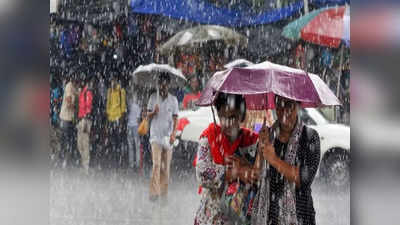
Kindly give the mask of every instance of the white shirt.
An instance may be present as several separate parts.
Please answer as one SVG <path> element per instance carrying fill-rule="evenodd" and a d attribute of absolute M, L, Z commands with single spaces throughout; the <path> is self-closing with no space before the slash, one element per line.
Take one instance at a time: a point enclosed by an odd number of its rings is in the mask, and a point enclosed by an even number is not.
<path fill-rule="evenodd" d="M 77 97 L 78 91 L 73 85 L 72 82 L 68 82 L 66 86 L 65 87 L 63 98 L 63 100 L 60 113 L 60 118 L 63 120 L 68 121 L 72 121 L 74 118 L 76 107 L 70 108 L 67 105 L 67 100 L 65 100 L 69 97 L 71 97 L 71 102 L 74 106 Z"/>
<path fill-rule="evenodd" d="M 173 115 L 178 115 L 178 102 L 176 97 L 170 94 L 168 94 L 167 98 L 163 100 L 163 99 L 160 95 L 159 99 L 160 103 L 159 104 L 159 112 L 155 115 L 153 117 L 151 121 L 150 132 L 150 143 L 156 143 L 160 145 L 163 145 L 166 136 L 168 140 L 173 130 Z M 149 99 L 148 105 L 147 107 L 148 111 L 154 111 L 154 108 L 157 103 L 157 97 L 155 92 Z"/>
<path fill-rule="evenodd" d="M 138 122 L 137 122 L 140 117 L 141 111 L 141 110 L 137 103 L 133 100 L 132 100 L 130 105 L 128 119 L 128 125 L 129 127 L 133 127 L 138 126 Z"/>

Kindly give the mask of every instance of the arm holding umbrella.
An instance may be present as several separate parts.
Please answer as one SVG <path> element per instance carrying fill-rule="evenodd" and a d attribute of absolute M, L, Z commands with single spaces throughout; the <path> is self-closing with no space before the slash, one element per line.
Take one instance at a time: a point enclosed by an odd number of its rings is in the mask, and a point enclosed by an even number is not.
<path fill-rule="evenodd" d="M 263 125 L 259 133 L 260 151 L 262 153 L 262 157 L 281 174 L 290 182 L 294 182 L 296 185 L 296 187 L 300 187 L 300 171 L 299 167 L 292 166 L 277 156 L 274 146 L 270 140 L 270 134 L 269 130 L 266 125 L 266 120 L 264 117 Z M 284 130 L 281 133 L 282 136 L 286 136 Z"/>
<path fill-rule="evenodd" d="M 148 114 L 147 115 L 149 119 L 151 119 L 158 114 L 159 110 L 159 108 L 157 104 L 156 104 L 153 111 L 148 111 Z"/>

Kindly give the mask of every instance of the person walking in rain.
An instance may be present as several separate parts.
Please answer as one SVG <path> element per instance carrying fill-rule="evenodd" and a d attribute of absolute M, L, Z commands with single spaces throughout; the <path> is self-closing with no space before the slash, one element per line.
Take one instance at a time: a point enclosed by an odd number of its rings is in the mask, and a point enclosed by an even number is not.
<path fill-rule="evenodd" d="M 84 171 L 87 175 L 89 173 L 90 151 L 90 134 L 93 120 L 92 115 L 93 91 L 92 93 L 93 84 L 92 82 L 88 83 L 89 79 L 87 79 L 83 86 L 79 96 L 79 104 L 78 119 L 79 121 L 77 125 L 78 136 L 77 134 L 78 147 L 81 157 L 81 164 Z"/>
<path fill-rule="evenodd" d="M 61 146 L 61 150 L 60 157 L 62 161 L 62 167 L 64 168 L 71 162 L 74 151 L 75 137 L 74 123 L 75 115 L 77 110 L 76 106 L 76 102 L 78 94 L 78 80 L 75 73 L 66 85 L 64 90 L 63 101 L 61 106 L 60 117 L 60 127 L 62 131 Z"/>
<path fill-rule="evenodd" d="M 114 75 L 111 81 L 111 86 L 107 92 L 107 100 L 106 111 L 108 122 L 109 136 L 111 144 L 111 160 L 111 164 L 114 168 L 118 168 L 120 165 L 122 160 L 121 145 L 122 139 L 121 141 L 121 136 L 123 121 L 123 117 L 127 110 L 126 107 L 126 94 L 125 89 L 121 88 L 121 86 L 118 81 L 115 75 Z"/>
<path fill-rule="evenodd" d="M 298 224 L 304 224 L 311 225 L 315 224 L 315 211 L 313 205 L 313 199 L 311 195 L 311 185 L 318 169 L 320 158 L 320 145 L 318 133 L 311 128 L 305 126 L 298 115 L 300 103 L 280 96 L 276 96 L 275 101 L 277 120 L 272 127 L 274 130 L 278 131 L 276 136 L 271 143 L 269 136 L 269 130 L 264 126 L 260 132 L 260 143 L 262 150 L 262 155 L 269 166 L 264 166 L 261 177 L 261 183 L 257 198 L 253 206 L 252 224 L 257 225 L 263 225 L 270 224 L 274 225 L 281 224 L 287 225 Z"/>
<path fill-rule="evenodd" d="M 135 168 L 139 168 L 140 156 L 140 139 L 137 129 L 138 131 L 138 125 L 141 119 L 141 109 L 138 103 L 137 93 L 136 90 L 132 90 L 131 98 L 129 102 L 129 106 L 128 127 L 128 141 L 129 149 L 128 153 L 129 157 L 129 166 L 131 169 Z"/>
<path fill-rule="evenodd" d="M 246 128 L 241 128 L 240 124 L 245 119 L 246 111 L 246 105 L 244 97 L 241 95 L 218 93 L 214 103 L 220 123 L 220 125 L 212 123 L 204 130 L 200 137 L 199 145 L 194 164 L 196 168 L 196 177 L 200 184 L 201 201 L 194 220 L 194 225 L 223 224 L 241 224 L 249 222 L 246 210 L 239 209 L 238 212 L 243 212 L 246 222 L 242 221 L 237 221 L 222 208 L 222 204 L 228 199 L 222 199 L 222 194 L 223 190 L 234 190 L 238 183 L 251 187 L 258 180 L 259 164 L 261 155 L 256 153 L 258 152 L 258 134 Z M 249 194 L 253 188 L 249 188 Z"/>
<path fill-rule="evenodd" d="M 150 183 L 150 200 L 153 201 L 161 197 L 165 202 L 168 194 L 168 189 L 170 170 L 170 166 L 172 155 L 172 145 L 175 141 L 177 128 L 178 108 L 178 103 L 177 98 L 168 92 L 169 88 L 170 78 L 167 73 L 162 73 L 159 78 L 159 97 L 156 92 L 150 96 L 147 108 L 148 112 L 147 116 L 151 120 L 150 133 L 150 141 L 152 152 L 152 157 L 153 165 Z"/>

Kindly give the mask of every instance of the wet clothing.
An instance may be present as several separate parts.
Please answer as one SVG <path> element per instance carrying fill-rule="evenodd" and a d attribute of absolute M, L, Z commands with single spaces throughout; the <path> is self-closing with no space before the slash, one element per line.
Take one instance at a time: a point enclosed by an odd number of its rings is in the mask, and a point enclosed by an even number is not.
<path fill-rule="evenodd" d="M 106 154 L 107 154 L 109 167 L 114 168 L 119 168 L 122 164 L 122 148 L 121 150 L 122 144 L 122 125 L 119 119 L 115 121 L 109 121 L 107 124 L 109 140 L 108 150 Z"/>
<path fill-rule="evenodd" d="M 59 114 L 61 109 L 62 99 L 62 89 L 61 87 L 57 87 L 52 89 L 50 94 L 51 98 L 50 111 L 51 109 L 51 123 L 53 126 L 58 125 L 59 121 Z"/>
<path fill-rule="evenodd" d="M 299 188 L 296 187 L 296 213 L 299 224 L 308 225 L 315 225 L 315 211 L 313 205 L 313 199 L 311 193 L 311 185 L 318 169 L 320 157 L 320 148 L 319 137 L 316 131 L 310 128 L 304 127 L 300 140 L 300 148 L 297 152 L 296 159 L 297 166 L 300 166 L 300 182 L 301 184 Z M 269 220 L 269 224 L 274 225 L 278 224 L 279 200 L 282 194 L 283 194 L 284 178 L 275 168 L 271 166 L 269 171 L 269 175 L 271 178 L 270 189 L 271 187 L 270 197 Z M 286 153 L 288 144 L 280 142 L 279 139 L 276 139 L 274 145 L 277 156 L 283 159 Z"/>
<path fill-rule="evenodd" d="M 91 129 L 92 121 L 86 118 L 85 118 L 81 120 L 80 121 L 77 126 L 77 133 L 78 131 L 77 140 L 78 150 L 79 150 L 81 157 L 81 164 L 86 173 L 88 173 L 89 168 L 90 156 L 90 133 Z"/>
<path fill-rule="evenodd" d="M 141 109 L 137 103 L 133 100 L 132 100 L 130 104 L 129 110 L 128 121 L 128 135 L 127 133 L 128 141 L 128 149 L 129 163 L 130 167 L 139 167 L 140 161 L 140 141 L 138 131 L 138 120 L 140 119 L 141 115 Z"/>
<path fill-rule="evenodd" d="M 127 110 L 126 107 L 126 93 L 124 89 L 119 86 L 118 84 L 116 89 L 109 88 L 107 94 L 107 105 L 106 109 L 107 117 L 109 121 L 118 121 Z"/>
<path fill-rule="evenodd" d="M 170 166 L 172 155 L 172 149 L 164 143 L 168 141 L 173 130 L 173 116 L 178 116 L 178 103 L 176 97 L 168 93 L 168 95 L 164 100 L 160 95 L 158 104 L 157 101 L 157 93 L 151 95 L 147 107 L 148 111 L 153 111 L 156 104 L 159 105 L 159 112 L 151 118 L 150 135 L 150 142 L 152 149 L 152 155 L 153 165 L 150 184 L 150 196 L 167 196 L 168 192 L 168 187 Z"/>
<path fill-rule="evenodd" d="M 159 100 L 159 112 L 151 119 L 150 134 L 150 144 L 156 143 L 160 145 L 163 145 L 165 141 L 165 137 L 169 138 L 173 130 L 173 116 L 177 116 L 179 111 L 178 105 L 177 98 L 169 93 L 168 95 L 164 100 L 160 95 Z M 150 98 L 147 107 L 148 111 L 153 111 L 157 102 L 157 95 L 155 92 Z"/>
<path fill-rule="evenodd" d="M 231 145 L 227 138 L 221 131 L 219 126 L 212 123 L 202 134 L 199 142 L 199 146 L 194 164 L 196 168 L 196 177 L 201 186 L 201 198 L 200 205 L 196 213 L 194 221 L 194 225 L 207 224 L 231 224 L 230 220 L 223 212 L 221 208 L 221 192 L 227 184 L 225 182 L 225 171 L 224 158 L 237 152 L 241 155 L 247 155 L 255 159 L 257 150 L 258 138 L 257 134 L 245 128 L 241 128 L 239 136 L 235 142 Z"/>
<path fill-rule="evenodd" d="M 90 155 L 90 132 L 92 124 L 92 117 L 91 119 L 92 112 L 93 94 L 91 90 L 90 91 L 86 85 L 81 91 L 79 97 L 78 115 L 79 121 L 77 125 L 77 145 L 81 158 L 81 165 L 87 174 L 89 169 Z"/>
<path fill-rule="evenodd" d="M 199 93 L 190 93 L 185 95 L 183 101 L 183 109 L 187 109 L 191 106 L 189 105 L 192 104 L 198 100 L 200 98 L 201 92 L 197 92 Z"/>
<path fill-rule="evenodd" d="M 78 90 L 76 89 L 72 83 L 73 82 L 68 82 L 65 88 L 64 93 L 63 100 L 60 113 L 60 119 L 66 121 L 73 121 L 75 116 L 76 110 L 77 110 L 75 107 L 75 102 L 78 94 Z M 72 107 L 69 107 L 68 104 L 67 100 L 70 96 L 71 100 Z"/>
<path fill-rule="evenodd" d="M 93 98 L 93 94 L 91 90 L 90 91 L 86 85 L 82 90 L 79 96 L 79 105 L 78 118 L 80 119 L 88 115 L 91 115 L 92 109 Z"/>
<path fill-rule="evenodd" d="M 65 88 L 63 97 L 63 101 L 61 106 L 60 117 L 60 127 L 62 131 L 61 146 L 60 158 L 63 162 L 64 165 L 68 165 L 75 161 L 77 157 L 76 144 L 76 136 L 75 123 L 77 111 L 77 106 L 76 108 L 77 103 L 78 91 L 76 87 L 71 83 L 73 82 L 68 82 Z M 68 104 L 68 99 L 71 101 Z"/>
<path fill-rule="evenodd" d="M 168 190 L 170 170 L 170 165 L 172 157 L 172 151 L 168 151 L 167 149 L 163 149 L 161 145 L 154 143 L 151 144 L 152 150 L 152 157 L 153 167 L 150 182 L 150 196 L 161 196 L 166 197 L 168 194 Z"/>
<path fill-rule="evenodd" d="M 62 120 L 60 122 L 60 128 L 62 132 L 61 141 L 60 146 L 61 146 L 59 158 L 63 164 L 68 165 L 72 163 L 73 160 L 77 158 L 76 155 L 75 145 L 76 143 L 76 134 L 74 125 L 72 121 L 68 121 Z"/>
<path fill-rule="evenodd" d="M 140 164 L 140 137 L 137 131 L 138 130 L 138 126 L 137 125 L 135 126 L 128 126 L 128 135 L 127 133 L 128 139 L 128 150 L 129 162 L 129 166 L 133 168 L 134 167 L 139 168 Z"/>
<path fill-rule="evenodd" d="M 281 224 L 286 225 L 315 224 L 315 212 L 313 206 L 313 201 L 311 195 L 311 185 L 313 181 L 319 165 L 320 151 L 320 146 L 318 133 L 312 129 L 307 127 L 303 124 L 302 120 L 298 119 L 291 133 L 287 143 L 281 143 L 277 137 L 274 143 L 275 152 L 278 157 L 290 166 L 299 168 L 299 175 L 300 185 L 298 186 L 293 182 L 287 179 L 272 166 L 267 166 L 263 163 L 258 192 L 253 205 L 251 220 L 253 225 Z M 280 126 L 277 121 L 272 125 L 272 129 L 276 129 Z"/>
<path fill-rule="evenodd" d="M 141 115 L 141 109 L 137 103 L 133 101 L 132 101 L 129 108 L 128 122 L 128 126 L 132 127 L 135 126 L 137 127 L 138 125 L 138 120 L 140 119 Z"/>

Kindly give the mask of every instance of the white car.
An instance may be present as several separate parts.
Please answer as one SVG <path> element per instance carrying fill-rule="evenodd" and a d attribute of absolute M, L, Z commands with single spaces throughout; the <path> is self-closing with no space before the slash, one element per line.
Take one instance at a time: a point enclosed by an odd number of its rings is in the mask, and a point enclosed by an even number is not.
<path fill-rule="evenodd" d="M 299 114 L 301 119 L 310 127 L 314 129 L 318 132 L 320 139 L 321 155 L 320 168 L 317 173 L 317 176 L 327 181 L 329 185 L 340 187 L 347 186 L 350 181 L 350 130 L 349 126 L 329 122 L 318 109 L 310 108 L 300 110 Z M 191 142 L 193 147 L 193 142 L 198 142 L 201 133 L 213 120 L 212 112 L 210 107 L 201 107 L 195 111 L 183 111 L 179 112 L 179 118 L 180 122 L 186 121 L 186 126 L 181 126 L 181 130 L 177 133 L 182 143 Z M 218 117 L 216 114 L 215 117 L 218 123 Z M 191 154 L 194 155 L 195 151 Z"/>
<path fill-rule="evenodd" d="M 350 182 L 350 127 L 346 125 L 329 122 L 319 110 L 312 108 L 307 108 L 300 111 L 300 116 L 302 119 L 309 127 L 314 129 L 318 132 L 320 140 L 321 158 L 319 170 L 316 175 L 324 179 L 330 184 L 337 187 L 342 187 L 348 185 Z"/>

